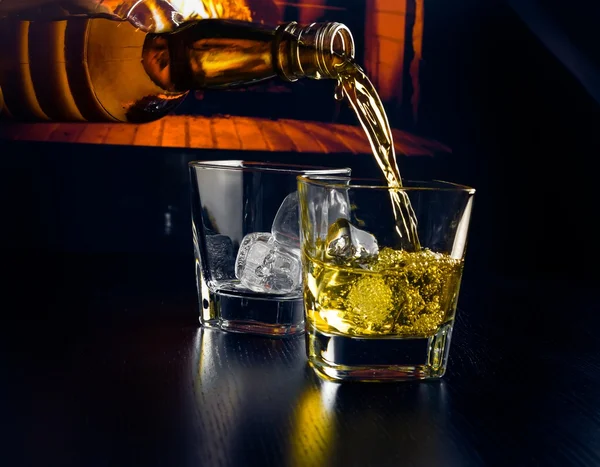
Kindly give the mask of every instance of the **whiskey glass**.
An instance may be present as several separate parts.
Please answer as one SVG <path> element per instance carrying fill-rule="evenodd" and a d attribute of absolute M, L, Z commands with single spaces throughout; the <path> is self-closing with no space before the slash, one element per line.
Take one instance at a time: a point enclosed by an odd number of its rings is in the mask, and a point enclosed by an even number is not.
<path fill-rule="evenodd" d="M 235 160 L 193 161 L 189 163 L 191 190 L 192 223 L 199 305 L 199 319 L 202 326 L 236 332 L 283 337 L 304 333 L 304 314 L 302 299 L 297 190 L 296 177 L 303 174 L 350 174 L 350 168 L 333 168 Z"/>
<path fill-rule="evenodd" d="M 463 269 L 475 190 L 469 187 L 441 181 L 403 181 L 401 188 L 391 188 L 376 181 L 312 176 L 298 176 L 300 213 L 307 356 L 309 363 L 320 376 L 330 380 L 387 381 L 433 379 L 443 376 L 446 370 Z M 410 228 L 414 228 L 414 239 L 407 239 Z"/>

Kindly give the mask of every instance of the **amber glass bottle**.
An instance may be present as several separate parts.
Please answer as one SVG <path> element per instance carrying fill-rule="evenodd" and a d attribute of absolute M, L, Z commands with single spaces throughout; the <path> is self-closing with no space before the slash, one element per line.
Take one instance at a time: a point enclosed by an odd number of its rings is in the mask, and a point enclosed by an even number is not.
<path fill-rule="evenodd" d="M 347 27 L 339 23 L 316 23 L 304 27 L 293 22 L 273 27 L 251 22 L 219 19 L 206 19 L 186 23 L 171 32 L 159 34 L 147 33 L 126 22 L 102 18 L 73 18 L 59 21 L 20 21 L 5 19 L 0 21 L 0 100 L 3 114 L 18 120 L 147 122 L 160 118 L 180 104 L 190 90 L 241 86 L 276 77 L 290 82 L 305 77 L 314 79 L 337 78 L 337 67 L 343 60 L 354 56 L 354 41 Z"/>

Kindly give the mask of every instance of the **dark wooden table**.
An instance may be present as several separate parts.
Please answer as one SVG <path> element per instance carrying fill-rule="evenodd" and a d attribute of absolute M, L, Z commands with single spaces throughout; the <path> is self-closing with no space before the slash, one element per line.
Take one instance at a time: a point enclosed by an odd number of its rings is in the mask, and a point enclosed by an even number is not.
<path fill-rule="evenodd" d="M 414 383 L 335 383 L 319 380 L 306 365 L 303 338 L 273 339 L 203 330 L 198 325 L 192 262 L 188 256 L 105 254 L 56 254 L 20 255 L 10 254 L 2 256 L 3 281 L 0 406 L 3 466 L 321 466 L 600 466 L 600 345 L 596 336 L 600 320 L 595 288 L 554 282 L 510 281 L 465 274 L 448 373 L 441 381 Z"/>

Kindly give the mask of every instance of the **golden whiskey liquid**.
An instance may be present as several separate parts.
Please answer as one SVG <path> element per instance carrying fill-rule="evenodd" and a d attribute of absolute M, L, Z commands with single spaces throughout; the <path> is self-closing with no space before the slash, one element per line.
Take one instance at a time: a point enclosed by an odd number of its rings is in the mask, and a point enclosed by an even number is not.
<path fill-rule="evenodd" d="M 339 70 L 339 78 L 335 96 L 340 99 L 345 96 L 356 115 L 368 138 L 375 159 L 389 187 L 402 187 L 402 181 L 396 157 L 392 134 L 384 107 L 375 88 L 363 70 L 355 63 L 351 61 L 345 61 Z M 416 251 L 420 250 L 420 243 L 417 232 L 417 221 L 406 192 L 389 190 L 393 210 L 396 221 L 396 229 L 403 248 Z"/>
<path fill-rule="evenodd" d="M 306 346 L 309 363 L 320 376 L 334 380 L 375 381 L 391 381 L 436 378 L 445 374 L 464 261 L 445 252 L 435 252 L 422 246 L 419 240 L 417 218 L 409 197 L 409 190 L 404 190 L 396 157 L 391 130 L 384 108 L 375 88 L 361 68 L 348 59 L 338 66 L 338 82 L 334 97 L 339 100 L 347 98 L 369 140 L 374 158 L 387 184 L 397 237 L 390 246 L 375 248 L 376 239 L 368 234 L 369 227 L 375 227 L 376 219 L 367 225 L 353 226 L 350 219 L 340 218 L 328 226 L 328 232 L 319 231 L 320 236 L 307 236 L 303 242 L 303 286 L 307 336 Z M 423 232 L 428 233 L 433 227 L 426 216 Z M 382 206 L 371 200 L 373 210 Z"/>
<path fill-rule="evenodd" d="M 393 336 L 398 337 L 428 337 L 434 335 L 442 325 L 453 319 L 456 306 L 463 265 L 463 261 L 455 259 L 446 254 L 436 253 L 428 249 L 412 252 L 383 248 L 374 262 L 368 266 L 355 264 L 335 265 L 304 254 L 303 260 L 305 288 L 304 296 L 308 325 L 323 333 L 357 337 Z"/>

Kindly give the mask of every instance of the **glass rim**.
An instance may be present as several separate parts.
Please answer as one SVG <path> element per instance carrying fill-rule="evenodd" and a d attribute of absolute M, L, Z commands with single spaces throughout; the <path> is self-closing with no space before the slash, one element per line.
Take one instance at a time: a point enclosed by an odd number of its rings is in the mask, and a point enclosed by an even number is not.
<path fill-rule="evenodd" d="M 347 189 L 362 189 L 389 191 L 436 191 L 465 192 L 471 194 L 475 194 L 475 188 L 465 185 L 447 181 L 435 179 L 429 180 L 401 180 L 405 183 L 410 184 L 397 187 L 392 187 L 383 184 L 380 179 L 348 177 L 347 179 L 351 184 L 340 183 L 339 181 L 329 181 L 325 179 L 311 178 L 310 174 L 304 175 L 300 174 L 296 179 L 303 184 L 318 186 L 324 188 Z M 352 182 L 360 182 L 356 184 L 352 184 Z"/>
<path fill-rule="evenodd" d="M 288 174 L 308 175 L 312 172 L 317 175 L 346 175 L 352 172 L 350 167 L 340 167 L 336 168 L 323 166 L 282 163 L 274 162 L 249 161 L 238 159 L 229 159 L 227 160 L 211 160 L 203 161 L 197 160 L 188 162 L 188 168 L 196 168 L 218 170 L 227 170 L 245 172 L 266 172 Z"/>

